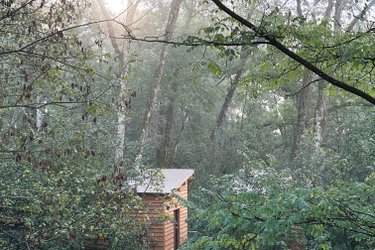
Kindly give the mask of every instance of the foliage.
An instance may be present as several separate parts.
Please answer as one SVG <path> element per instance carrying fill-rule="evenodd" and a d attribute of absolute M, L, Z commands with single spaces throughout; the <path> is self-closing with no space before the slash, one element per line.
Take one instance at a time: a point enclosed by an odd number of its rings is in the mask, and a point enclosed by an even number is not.
<path fill-rule="evenodd" d="M 131 211 L 142 204 L 126 181 L 135 177 L 134 160 L 141 146 L 145 144 L 142 161 L 143 167 L 188 167 L 196 170 L 190 207 L 190 227 L 193 232 L 185 249 L 360 249 L 374 249 L 374 172 L 375 168 L 374 113 L 372 106 L 331 86 L 317 87 L 321 80 L 271 45 L 265 36 L 277 39 L 292 51 L 328 74 L 373 96 L 374 88 L 372 83 L 374 66 L 373 23 L 363 15 L 353 30 L 345 31 L 348 20 L 324 19 L 325 1 L 303 1 L 303 14 L 295 13 L 295 2 L 291 1 L 283 5 L 280 1 L 223 1 L 239 14 L 257 25 L 257 30 L 248 29 L 221 12 L 210 1 L 183 1 L 173 44 L 167 47 L 156 118 L 145 141 L 141 139 L 143 114 L 149 102 L 147 93 L 160 57 L 161 39 L 168 16 L 169 1 L 143 1 L 135 16 L 137 21 L 125 29 L 120 23 L 123 16 L 112 22 L 118 44 L 129 43 L 129 51 L 125 51 L 127 73 L 120 67 L 119 54 L 115 54 L 104 23 L 89 26 L 90 18 L 101 19 L 94 2 L 78 1 L 49 1 L 35 0 L 23 4 L 18 1 L 1 1 L 0 20 L 1 35 L 0 60 L 0 172 L 0 248 L 61 249 L 74 249 L 86 247 L 97 240 L 107 240 L 108 248 L 146 249 L 149 234 L 145 225 L 132 218 Z M 126 129 L 124 162 L 117 162 L 115 158 L 119 106 L 125 107 Z M 234 93 L 222 123 L 218 127 L 217 118 L 224 101 L 234 86 Z M 341 9 L 346 16 L 356 16 L 353 5 L 346 1 Z M 126 98 L 119 100 L 122 82 L 126 84 Z M 318 147 L 316 137 L 318 129 L 322 129 L 322 141 Z M 317 111 L 323 109 L 321 125 L 317 124 Z M 365 6 L 367 1 L 357 1 L 357 7 Z M 234 84 L 237 72 L 241 72 L 238 83 Z M 124 41 L 128 34 L 136 41 Z M 340 1 L 333 1 L 337 9 Z M 298 128 L 303 119 L 303 129 Z M 342 29 L 336 27 L 340 21 Z"/>
<path fill-rule="evenodd" d="M 89 13 L 82 12 L 89 7 L 89 2 L 79 1 L 60 1 L 56 2 L 32 1 L 22 4 L 16 1 L 1 1 L 0 19 L 2 47 L 0 53 L 2 76 L 0 106 L 1 162 L 0 167 L 2 174 L 0 185 L 0 248 L 5 249 L 76 249 L 92 244 L 99 238 L 107 240 L 108 247 L 115 248 L 125 245 L 137 249 L 147 246 L 147 229 L 131 216 L 131 210 L 141 205 L 129 187 L 124 187 L 123 183 L 131 173 L 130 169 L 121 175 L 111 174 L 113 170 L 114 154 L 113 135 L 109 132 L 114 129 L 115 117 L 112 112 L 116 105 L 111 100 L 116 92 L 118 79 L 114 74 L 116 62 L 109 54 L 103 53 L 102 44 L 92 33 L 78 31 L 88 25 L 81 25 Z"/>
<path fill-rule="evenodd" d="M 21 165 L 1 165 L 1 171 L 7 173 L 1 184 L 1 223 L 0 244 L 2 248 L 62 249 L 76 249 L 94 243 L 99 236 L 109 240 L 108 245 L 114 248 L 124 245 L 131 247 L 139 247 L 147 231 L 128 215 L 134 207 L 142 205 L 131 193 L 127 193 L 110 182 L 102 179 L 97 181 L 97 167 L 68 165 L 59 167 L 58 174 L 54 171 L 45 171 Z"/>
<path fill-rule="evenodd" d="M 233 40 L 233 32 L 241 32 L 239 22 L 215 12 L 211 24 L 193 39 L 210 40 L 220 43 L 231 43 L 233 47 L 215 46 L 228 61 L 239 60 L 239 52 L 232 48 L 239 45 L 246 46 L 263 41 L 265 45 L 253 45 L 256 52 L 240 87 L 246 90 L 247 97 L 240 122 L 228 122 L 233 126 L 223 126 L 217 136 L 219 141 L 229 134 L 241 134 L 234 139 L 239 145 L 237 154 L 243 157 L 231 175 L 221 177 L 213 176 L 210 183 L 205 182 L 204 186 L 194 192 L 192 201 L 189 205 L 193 215 L 190 222 L 193 227 L 190 241 L 184 249 L 372 249 L 374 245 L 374 201 L 372 195 L 375 189 L 371 180 L 374 172 L 373 135 L 373 111 L 348 96 L 342 98 L 330 87 L 325 87 L 324 98 L 329 98 L 328 106 L 324 106 L 318 102 L 318 88 L 313 86 L 316 81 L 304 82 L 308 74 L 299 64 L 283 55 L 271 39 L 276 39 L 296 54 L 330 75 L 350 84 L 372 95 L 373 65 L 367 59 L 372 58 L 373 33 L 371 26 L 358 27 L 368 32 L 347 32 L 333 28 L 334 24 L 320 13 L 296 14 L 288 7 L 271 6 L 266 3 L 231 1 L 226 3 L 233 10 L 256 25 L 251 31 L 246 30 Z M 318 126 L 324 127 L 323 146 L 317 146 L 316 137 Z M 318 108 L 324 109 L 324 125 L 319 125 L 315 122 Z M 293 144 L 300 135 L 297 153 L 293 155 Z M 300 119 L 304 119 L 302 134 L 298 129 Z M 302 107 L 299 98 L 309 98 Z M 299 97 L 304 88 L 308 89 L 307 95 Z M 250 18 L 243 10 L 253 10 Z M 210 66 L 213 73 L 218 72 L 217 68 Z M 234 107 L 242 107 L 235 100 Z M 305 0 L 306 6 L 313 3 Z M 216 159 L 215 151 L 210 154 Z"/>
<path fill-rule="evenodd" d="M 292 249 L 298 246 L 309 249 L 372 249 L 375 243 L 374 220 L 374 186 L 372 182 L 373 174 L 368 177 L 364 183 L 338 183 L 325 189 L 321 187 L 297 187 L 292 184 L 293 180 L 290 173 L 274 171 L 265 172 L 264 166 L 260 168 L 250 168 L 248 173 L 243 173 L 239 176 L 228 176 L 218 179 L 214 178 L 211 189 L 202 189 L 194 193 L 195 203 L 189 204 L 193 215 L 190 221 L 194 233 L 185 249 L 269 249 L 276 246 L 282 249 Z"/>

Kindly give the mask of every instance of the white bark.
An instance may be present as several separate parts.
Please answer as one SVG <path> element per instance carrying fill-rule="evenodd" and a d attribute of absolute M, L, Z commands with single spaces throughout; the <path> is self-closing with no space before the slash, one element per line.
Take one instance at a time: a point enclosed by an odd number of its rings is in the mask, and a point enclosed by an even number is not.
<path fill-rule="evenodd" d="M 297 1 L 297 13 L 299 17 L 302 17 L 303 16 L 302 5 L 301 0 L 297 0 L 296 3 Z"/>
<path fill-rule="evenodd" d="M 326 97 L 324 93 L 325 88 L 327 84 L 323 81 L 319 81 L 318 86 L 317 94 L 318 94 L 317 98 L 317 102 L 315 110 L 315 132 L 314 136 L 315 144 L 315 150 L 317 159 L 316 160 L 316 170 L 320 172 L 324 172 L 322 146 L 324 138 L 324 123 L 326 112 L 327 102 Z M 334 22 L 334 30 L 337 31 L 341 26 L 341 18 L 343 9 L 344 1 L 337 0 L 335 5 L 334 18 L 333 16 Z M 330 0 L 326 10 L 324 18 L 327 20 L 330 18 L 333 10 L 333 2 L 334 1 Z"/>
<path fill-rule="evenodd" d="M 125 147 L 126 125 L 126 112 L 127 106 L 126 104 L 128 96 L 127 93 L 127 83 L 124 79 L 130 72 L 128 59 L 130 52 L 130 41 L 124 40 L 122 45 L 122 47 L 114 37 L 116 37 L 115 30 L 111 22 L 107 22 L 106 25 L 108 33 L 111 38 L 111 43 L 117 57 L 119 61 L 119 66 L 120 70 L 119 74 L 120 80 L 120 91 L 118 99 L 117 126 L 117 133 L 115 145 L 115 158 L 117 162 L 121 162 L 125 154 Z M 133 23 L 135 12 L 141 0 L 136 0 L 134 1 L 128 1 L 127 10 L 124 23 L 126 27 Z M 110 15 L 105 7 L 103 0 L 99 0 L 98 2 L 101 10 L 106 19 L 110 19 Z M 129 30 L 125 30 L 126 34 Z"/>
<path fill-rule="evenodd" d="M 42 128 L 43 120 L 43 112 L 38 108 L 37 107 L 35 114 L 36 118 L 35 116 L 36 128 L 38 130 L 40 130 L 41 126 Z M 41 99 L 39 95 L 36 98 L 36 103 L 41 104 Z"/>
<path fill-rule="evenodd" d="M 117 122 L 117 137 L 115 155 L 117 161 L 121 161 L 123 159 L 125 152 L 125 146 L 126 124 L 126 107 L 121 102 L 126 99 L 127 95 L 127 83 L 121 79 L 120 84 L 119 105 L 118 110 L 117 117 L 118 115 Z"/>
<path fill-rule="evenodd" d="M 326 99 L 324 93 L 325 86 L 326 84 L 322 82 L 319 82 L 318 89 L 318 97 L 317 104 L 315 112 L 315 129 L 316 127 L 315 136 L 315 148 L 318 153 L 320 152 L 322 146 L 323 138 L 323 130 L 324 120 L 326 112 Z"/>

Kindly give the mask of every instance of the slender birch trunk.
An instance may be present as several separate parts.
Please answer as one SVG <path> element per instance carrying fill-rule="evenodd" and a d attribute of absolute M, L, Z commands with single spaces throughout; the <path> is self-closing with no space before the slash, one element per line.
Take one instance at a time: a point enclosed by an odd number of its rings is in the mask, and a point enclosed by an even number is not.
<path fill-rule="evenodd" d="M 311 95 L 311 88 L 307 85 L 313 78 L 312 74 L 308 73 L 308 74 L 303 80 L 303 86 L 297 97 L 297 115 L 296 132 L 293 139 L 292 148 L 291 159 L 297 163 L 296 159 L 301 142 L 307 126 L 307 102 Z M 326 84 L 320 81 L 319 80 L 318 87 L 318 93 L 317 102 L 314 115 L 315 117 L 315 133 L 314 137 L 315 143 L 315 148 L 318 158 L 321 153 L 321 147 L 323 139 L 323 123 L 325 114 L 326 104 L 326 99 L 324 95 L 324 89 Z M 329 0 L 326 8 L 324 14 L 323 20 L 329 20 L 332 14 L 334 5 L 334 0 Z M 299 16 L 302 16 L 301 0 L 297 0 L 297 12 Z M 340 16 L 335 12 L 336 17 Z M 336 3 L 336 7 L 341 4 Z"/>
<path fill-rule="evenodd" d="M 35 111 L 35 118 L 36 130 L 38 131 L 42 128 L 43 120 L 43 113 L 38 107 Z M 36 100 L 36 104 L 37 102 L 39 106 L 41 103 L 41 99 L 40 95 L 37 95 Z"/>
<path fill-rule="evenodd" d="M 108 33 L 111 38 L 110 40 L 113 48 L 118 59 L 119 63 L 119 68 L 120 90 L 117 105 L 118 110 L 117 113 L 117 133 L 115 145 L 115 158 L 117 163 L 122 162 L 125 154 L 125 146 L 126 124 L 126 114 L 128 94 L 128 85 L 126 80 L 124 80 L 126 76 L 130 73 L 129 63 L 128 61 L 131 47 L 130 40 L 123 40 L 121 45 L 114 37 L 116 37 L 115 30 L 111 22 L 107 22 L 106 25 Z M 127 10 L 125 14 L 124 24 L 127 28 L 133 23 L 136 10 L 141 0 L 135 1 L 128 1 Z M 99 5 L 106 20 L 111 18 L 104 4 L 103 0 L 99 0 Z M 128 30 L 124 30 L 125 33 L 129 32 Z"/>
<path fill-rule="evenodd" d="M 317 153 L 321 150 L 323 139 L 323 135 L 324 123 L 326 111 L 326 98 L 324 94 L 324 90 L 327 84 L 323 82 L 319 82 L 318 87 L 318 96 L 317 103 L 315 111 L 315 146 Z"/>
<path fill-rule="evenodd" d="M 302 3 L 301 0 L 296 0 L 297 6 L 297 13 L 299 17 L 302 17 L 303 15 L 302 7 Z"/>

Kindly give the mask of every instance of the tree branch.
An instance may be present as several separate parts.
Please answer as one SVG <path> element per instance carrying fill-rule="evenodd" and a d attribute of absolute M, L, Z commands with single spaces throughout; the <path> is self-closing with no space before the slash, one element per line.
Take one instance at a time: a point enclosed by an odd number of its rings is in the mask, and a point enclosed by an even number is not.
<path fill-rule="evenodd" d="M 375 105 L 375 98 L 367 93 L 359 89 L 337 79 L 328 74 L 313 64 L 311 62 L 292 51 L 283 44 L 277 40 L 274 36 L 269 35 L 265 30 L 259 28 L 252 23 L 231 10 L 226 6 L 219 0 L 212 0 L 218 8 L 226 13 L 231 17 L 243 25 L 251 29 L 258 34 L 258 36 L 262 37 L 267 40 L 270 44 L 283 53 L 295 61 L 299 63 L 323 79 L 335 86 L 344 90 L 360 97 Z"/>
<path fill-rule="evenodd" d="M 173 45 L 178 46 L 197 47 L 200 46 L 215 46 L 232 47 L 241 46 L 252 45 L 267 44 L 271 44 L 267 41 L 255 41 L 246 43 L 242 42 L 221 42 L 209 40 L 200 39 L 196 42 L 182 41 L 183 42 L 161 39 L 158 37 L 137 37 L 132 35 L 128 36 L 121 36 L 119 37 L 106 34 L 109 38 L 114 39 L 125 39 L 135 41 L 150 43 L 157 43 Z"/>
<path fill-rule="evenodd" d="M 96 24 L 116 21 L 113 19 L 104 19 L 106 20 L 101 20 L 89 22 L 77 25 L 72 26 L 64 29 L 54 31 L 47 35 L 41 38 L 35 40 L 17 49 L 5 51 L 0 51 L 0 55 L 5 55 L 15 53 L 23 52 L 28 48 L 33 46 L 48 39 L 52 37 L 61 35 L 64 32 L 71 30 Z"/>
<path fill-rule="evenodd" d="M 359 20 L 363 19 L 363 18 L 367 13 L 374 4 L 375 6 L 375 0 L 372 0 L 371 2 L 367 4 L 361 12 L 356 16 L 355 17 L 349 25 L 347 29 L 347 32 L 351 32 L 356 24 Z"/>

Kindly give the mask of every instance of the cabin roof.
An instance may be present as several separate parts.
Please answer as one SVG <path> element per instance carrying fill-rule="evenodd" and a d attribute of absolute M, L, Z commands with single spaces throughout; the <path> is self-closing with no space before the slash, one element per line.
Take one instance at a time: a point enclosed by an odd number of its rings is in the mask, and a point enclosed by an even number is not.
<path fill-rule="evenodd" d="M 185 182 L 191 178 L 194 173 L 194 169 L 161 169 L 160 171 L 151 169 L 151 170 L 146 171 L 144 180 L 140 184 L 136 186 L 137 193 L 154 194 L 170 194 L 173 190 L 177 189 Z"/>

